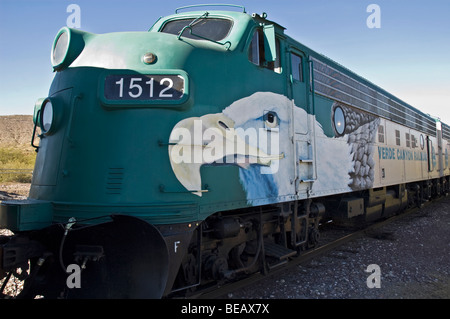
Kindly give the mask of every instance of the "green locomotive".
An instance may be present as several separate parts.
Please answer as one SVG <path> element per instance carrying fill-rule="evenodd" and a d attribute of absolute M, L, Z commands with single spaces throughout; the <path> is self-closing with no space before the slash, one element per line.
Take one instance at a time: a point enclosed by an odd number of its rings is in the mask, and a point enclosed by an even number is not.
<path fill-rule="evenodd" d="M 20 297 L 29 298 L 40 295 L 50 298 L 160 298 L 183 292 L 206 283 L 234 279 L 252 272 L 267 271 L 288 261 L 291 256 L 318 243 L 320 220 L 331 219 L 339 223 L 360 223 L 391 215 L 405 207 L 449 192 L 450 170 L 448 166 L 450 127 L 431 118 L 347 69 L 287 36 L 282 26 L 267 19 L 266 14 L 247 14 L 243 7 L 229 11 L 186 11 L 187 7 L 178 9 L 176 14 L 159 19 L 148 32 L 132 32 L 97 35 L 65 27 L 59 31 L 53 43 L 51 61 L 56 73 L 48 97 L 38 100 L 35 107 L 33 141 L 37 156 L 29 198 L 23 201 L 5 201 L 1 203 L 0 226 L 12 230 L 16 235 L 0 238 L 0 274 L 11 274 L 30 268 Z M 81 287 L 67 287 L 68 266 L 76 264 L 81 268 Z"/>

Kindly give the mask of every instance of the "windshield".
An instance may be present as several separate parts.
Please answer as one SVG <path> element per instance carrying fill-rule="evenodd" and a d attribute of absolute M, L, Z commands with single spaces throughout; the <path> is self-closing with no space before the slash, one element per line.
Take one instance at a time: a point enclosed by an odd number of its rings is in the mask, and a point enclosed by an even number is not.
<path fill-rule="evenodd" d="M 208 18 L 205 19 L 200 19 L 191 25 L 192 30 L 192 34 L 187 30 L 183 33 L 183 37 L 200 40 L 206 40 L 202 38 L 209 39 L 215 41 L 219 41 L 223 39 L 228 35 L 230 30 L 232 26 L 232 21 L 226 19 Z M 170 21 L 165 24 L 162 29 L 161 32 L 177 35 L 179 35 L 183 28 L 187 26 L 197 19 L 192 18 L 188 18 L 190 19 L 185 19 Z"/>

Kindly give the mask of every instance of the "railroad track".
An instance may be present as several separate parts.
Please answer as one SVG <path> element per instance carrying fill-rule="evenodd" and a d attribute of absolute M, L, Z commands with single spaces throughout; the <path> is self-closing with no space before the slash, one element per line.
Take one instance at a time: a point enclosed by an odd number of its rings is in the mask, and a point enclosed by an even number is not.
<path fill-rule="evenodd" d="M 31 174 L 33 173 L 33 169 L 0 169 L 0 174 L 11 174 L 15 175 L 20 174 Z"/>
<path fill-rule="evenodd" d="M 220 299 L 227 298 L 228 294 L 257 282 L 263 279 L 275 278 L 283 272 L 294 267 L 308 262 L 313 259 L 324 255 L 349 242 L 359 238 L 382 227 L 406 217 L 418 211 L 421 208 L 413 207 L 407 209 L 399 214 L 380 221 L 376 222 L 365 227 L 354 231 L 349 231 L 344 235 L 336 239 L 332 239 L 328 242 L 322 244 L 318 247 L 302 253 L 298 256 L 294 257 L 285 265 L 272 270 L 266 275 L 260 273 L 256 273 L 244 279 L 234 282 L 227 283 L 221 286 L 213 286 L 192 293 L 186 296 L 187 299 Z M 424 206 L 438 201 L 443 198 L 433 200 L 432 202 L 426 202 Z"/>

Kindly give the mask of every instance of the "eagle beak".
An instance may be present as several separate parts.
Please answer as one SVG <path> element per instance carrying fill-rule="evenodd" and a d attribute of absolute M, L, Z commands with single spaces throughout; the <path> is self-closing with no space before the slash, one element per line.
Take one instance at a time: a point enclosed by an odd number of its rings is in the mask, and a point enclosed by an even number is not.
<path fill-rule="evenodd" d="M 258 164 L 266 166 L 270 166 L 273 161 L 283 159 L 285 154 L 280 154 L 270 155 L 258 148 L 258 133 L 247 135 L 247 131 L 236 129 L 234 121 L 222 113 L 208 114 L 201 117 L 193 118 L 188 118 L 181 121 L 173 128 L 169 140 L 169 155 L 170 161 L 173 171 L 180 182 L 187 190 L 201 197 L 202 193 L 207 191 L 201 189 L 201 182 L 200 167 L 204 164 L 219 163 L 237 165 L 243 168 L 247 168 L 252 164 Z M 244 140 L 248 137 L 249 143 Z"/>

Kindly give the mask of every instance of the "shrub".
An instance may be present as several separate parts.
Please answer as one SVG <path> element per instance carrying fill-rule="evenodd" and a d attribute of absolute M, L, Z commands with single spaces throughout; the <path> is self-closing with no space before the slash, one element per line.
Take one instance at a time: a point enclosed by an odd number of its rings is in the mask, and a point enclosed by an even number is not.
<path fill-rule="evenodd" d="M 36 153 L 32 150 L 23 150 L 10 147 L 4 147 L 0 149 L 0 182 L 8 182 L 31 183 L 31 174 L 27 172 L 23 173 L 10 173 L 16 170 L 16 171 L 25 170 L 33 170 L 36 157 Z"/>

